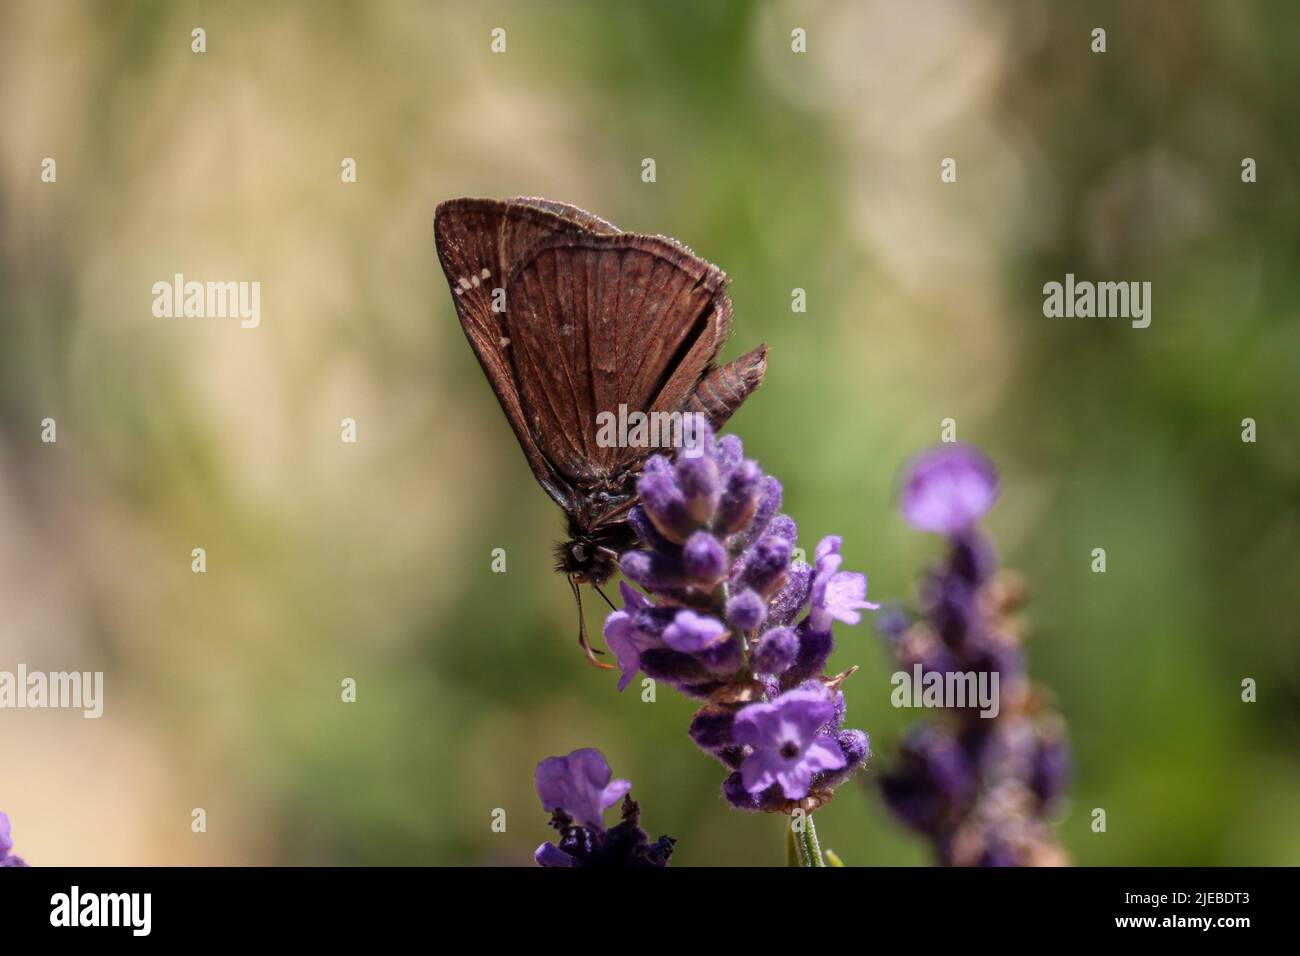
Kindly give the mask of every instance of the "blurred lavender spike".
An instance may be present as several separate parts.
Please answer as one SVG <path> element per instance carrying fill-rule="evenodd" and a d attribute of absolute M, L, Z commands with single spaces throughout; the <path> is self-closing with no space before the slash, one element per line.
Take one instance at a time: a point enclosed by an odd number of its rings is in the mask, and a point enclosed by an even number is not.
<path fill-rule="evenodd" d="M 880 781 L 885 802 L 900 820 L 929 839 L 941 864 L 972 866 L 1030 866 L 1067 864 L 1068 859 L 1052 833 L 1050 814 L 1069 781 L 1070 755 L 1062 719 L 1046 706 L 1047 693 L 1029 682 L 1015 613 L 1025 588 L 1013 575 L 998 571 L 994 547 L 977 523 L 996 501 L 999 481 L 992 463 L 974 447 L 947 445 L 916 457 L 904 475 L 900 506 L 904 518 L 918 530 L 941 533 L 949 539 L 947 557 L 925 575 L 920 588 L 920 616 L 913 622 L 896 609 L 881 617 L 880 630 L 905 675 L 920 673 L 924 681 L 950 687 L 953 676 L 985 675 L 998 696 L 992 707 L 946 700 L 939 720 L 918 722 L 908 731 L 896 760 Z"/>

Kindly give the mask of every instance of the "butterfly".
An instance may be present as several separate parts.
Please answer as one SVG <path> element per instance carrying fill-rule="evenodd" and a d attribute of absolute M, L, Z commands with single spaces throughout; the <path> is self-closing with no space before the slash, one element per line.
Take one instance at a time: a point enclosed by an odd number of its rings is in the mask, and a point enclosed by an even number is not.
<path fill-rule="evenodd" d="M 636 542 L 626 516 L 637 501 L 636 480 L 655 447 L 599 440 L 599 418 L 625 409 L 645 413 L 691 413 L 704 416 L 717 431 L 764 379 L 767 351 L 765 344 L 720 367 L 715 364 L 731 325 L 732 309 L 723 272 L 674 239 L 625 232 L 578 207 L 539 198 L 490 199 L 458 197 L 437 206 L 434 226 L 437 255 L 450 287 L 459 322 L 511 426 L 535 478 L 567 515 L 567 540 L 555 546 L 555 569 L 567 577 L 579 607 L 579 643 L 592 663 L 602 667 L 588 641 L 582 617 L 580 583 L 598 587 L 617 571 L 618 555 Z"/>

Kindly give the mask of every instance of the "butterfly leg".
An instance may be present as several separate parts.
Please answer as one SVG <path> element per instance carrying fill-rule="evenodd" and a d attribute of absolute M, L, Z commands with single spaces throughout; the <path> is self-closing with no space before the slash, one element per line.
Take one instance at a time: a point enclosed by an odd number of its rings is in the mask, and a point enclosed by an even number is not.
<path fill-rule="evenodd" d="M 588 640 L 579 586 L 574 576 L 570 575 L 568 579 L 572 589 L 577 607 L 579 620 L 579 643 L 590 663 L 594 666 L 601 669 L 613 669 L 613 665 L 598 660 L 596 654 L 604 654 L 603 650 L 592 648 Z"/>

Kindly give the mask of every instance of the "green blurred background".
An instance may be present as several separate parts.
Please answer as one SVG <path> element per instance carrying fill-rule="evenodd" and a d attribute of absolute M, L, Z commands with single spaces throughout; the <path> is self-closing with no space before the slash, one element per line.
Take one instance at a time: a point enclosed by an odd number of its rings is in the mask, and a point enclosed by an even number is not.
<path fill-rule="evenodd" d="M 1033 580 L 1031 665 L 1069 719 L 1078 771 L 1059 834 L 1079 864 L 1300 863 L 1300 672 L 1297 656 L 1300 562 L 1299 6 L 1280 3 L 310 3 L 80 3 L 27 0 L 0 7 L 0 668 L 104 670 L 106 713 L 0 712 L 0 807 L 12 816 L 17 850 L 34 863 L 523 864 L 550 832 L 531 785 L 539 758 L 596 745 L 633 785 L 649 829 L 678 837 L 677 864 L 779 864 L 781 821 L 729 811 L 717 792 L 723 772 L 684 736 L 693 705 L 663 687 L 652 705 L 580 659 L 569 590 L 549 565 L 561 517 L 534 481 L 457 324 L 431 241 L 435 203 L 459 195 L 541 195 L 581 205 L 629 230 L 672 234 L 728 271 L 736 318 L 727 359 L 764 340 L 773 348 L 767 380 L 730 426 L 784 486 L 806 548 L 827 532 L 845 535 L 846 567 L 869 572 L 874 599 L 906 598 L 940 542 L 908 530 L 892 507 L 897 468 L 951 419 L 1000 464 L 1004 493 L 989 522 L 1006 560 Z M 853 865 L 927 863 L 926 850 L 885 815 L 869 770 L 818 816 L 822 840 Z M 914 713 L 889 708 L 889 660 L 872 628 L 842 628 L 832 668 L 863 665 L 847 687 L 851 725 L 870 730 L 880 767 Z M 151 284 L 173 275 L 262 282 L 262 326 L 152 317 Z M 1041 286 L 1065 275 L 1153 282 L 1153 324 L 1043 318 Z M 191 548 L 207 548 L 208 573 L 190 573 Z M 957 158 L 958 182 L 940 183 L 939 161 Z M 1108 573 L 1090 573 L 1092 548 L 1107 548 Z M 1091 808 L 1107 809 L 1108 833 L 1090 832 Z M 358 183 L 340 183 L 342 158 L 357 159 Z M 508 573 L 490 573 L 492 548 L 507 549 Z M 341 418 L 358 421 L 358 443 L 340 442 Z M 44 417 L 57 419 L 58 444 L 40 443 Z M 40 182 L 42 158 L 57 159 L 57 184 Z M 1258 703 L 1240 702 L 1242 678 L 1258 681 Z M 1095 26 L 1108 29 L 1107 53 L 1089 51 Z M 357 703 L 340 702 L 342 678 L 357 679 Z M 192 28 L 207 30 L 207 53 L 190 52 Z M 193 807 L 207 810 L 207 833 L 190 832 Z M 490 52 L 492 28 L 506 29 L 507 53 Z M 1239 178 L 1245 156 L 1258 161 L 1257 184 Z M 807 30 L 807 54 L 791 52 L 792 29 Z M 657 183 L 641 182 L 642 158 L 656 159 Z M 807 290 L 807 313 L 790 311 L 793 288 Z M 1258 422 L 1258 442 L 1240 441 L 1244 417 Z"/>

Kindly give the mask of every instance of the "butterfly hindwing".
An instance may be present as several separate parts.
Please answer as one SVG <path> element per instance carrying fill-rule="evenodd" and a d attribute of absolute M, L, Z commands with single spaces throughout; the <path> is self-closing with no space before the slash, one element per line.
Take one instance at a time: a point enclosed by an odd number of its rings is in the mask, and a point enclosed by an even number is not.
<path fill-rule="evenodd" d="M 614 483 L 629 473 L 654 449 L 598 442 L 598 414 L 681 412 L 710 368 L 725 339 L 731 313 L 723 272 L 669 239 L 620 233 L 559 235 L 538 242 L 515 267 L 506 285 L 506 324 L 520 402 L 533 441 L 563 479 L 578 490 Z"/>

